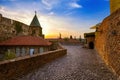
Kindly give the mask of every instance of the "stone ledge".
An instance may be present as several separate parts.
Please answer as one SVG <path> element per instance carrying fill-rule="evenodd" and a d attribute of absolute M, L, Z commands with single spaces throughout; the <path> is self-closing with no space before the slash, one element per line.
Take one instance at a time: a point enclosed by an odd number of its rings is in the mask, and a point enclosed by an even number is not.
<path fill-rule="evenodd" d="M 46 52 L 42 54 L 36 54 L 32 56 L 28 56 L 16 58 L 17 59 L 7 60 L 0 63 L 0 79 L 2 80 L 6 80 L 6 79 L 8 80 L 15 79 L 15 77 L 19 77 L 28 73 L 40 67 L 41 66 L 42 66 L 47 63 L 53 60 L 55 60 L 55 59 L 65 55 L 66 53 L 67 55 L 67 50 L 65 49 L 60 49 L 58 50 Z"/>

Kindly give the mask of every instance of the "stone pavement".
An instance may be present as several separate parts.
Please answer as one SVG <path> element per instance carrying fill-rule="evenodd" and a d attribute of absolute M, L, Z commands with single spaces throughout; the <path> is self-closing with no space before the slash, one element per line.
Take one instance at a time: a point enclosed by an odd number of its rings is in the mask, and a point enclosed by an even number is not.
<path fill-rule="evenodd" d="M 26 75 L 25 75 L 19 79 L 17 80 L 118 80 L 116 76 L 109 70 L 100 58 L 95 52 L 94 50 L 93 50 L 82 48 L 82 46 L 70 46 L 64 45 L 64 46 L 68 51 L 67 55 L 53 61 L 52 62 L 45 65 L 41 67 L 33 72 Z"/>

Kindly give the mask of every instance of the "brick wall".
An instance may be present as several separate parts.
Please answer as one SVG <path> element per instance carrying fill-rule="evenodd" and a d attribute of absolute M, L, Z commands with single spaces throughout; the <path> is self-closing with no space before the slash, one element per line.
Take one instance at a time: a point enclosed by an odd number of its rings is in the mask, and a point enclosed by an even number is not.
<path fill-rule="evenodd" d="M 96 32 L 96 41 L 95 39 L 96 43 L 96 48 L 99 53 L 100 54 L 102 58 L 105 62 L 114 72 L 120 76 L 120 9 L 117 10 L 117 11 L 111 14 L 111 15 L 104 19 L 101 25 L 98 30 L 100 32 Z"/>
<path fill-rule="evenodd" d="M 67 52 L 67 50 L 65 49 L 60 49 L 58 50 L 52 51 L 41 54 L 37 54 L 32 56 L 33 57 L 28 56 L 16 58 L 15 60 L 11 60 L 11 61 L 9 60 L 1 62 L 0 63 L 0 80 L 13 80 L 16 78 L 14 77 L 19 77 L 32 71 L 40 67 L 41 66 L 45 65 L 44 64 L 53 60 L 66 54 Z"/>

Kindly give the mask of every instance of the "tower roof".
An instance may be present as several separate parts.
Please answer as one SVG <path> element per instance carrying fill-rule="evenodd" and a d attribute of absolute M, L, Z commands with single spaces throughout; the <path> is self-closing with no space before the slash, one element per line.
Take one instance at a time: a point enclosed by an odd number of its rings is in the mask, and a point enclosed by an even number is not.
<path fill-rule="evenodd" d="M 30 26 L 34 26 L 41 27 L 41 26 L 37 17 L 36 13 L 35 11 L 35 15 L 30 25 Z"/>

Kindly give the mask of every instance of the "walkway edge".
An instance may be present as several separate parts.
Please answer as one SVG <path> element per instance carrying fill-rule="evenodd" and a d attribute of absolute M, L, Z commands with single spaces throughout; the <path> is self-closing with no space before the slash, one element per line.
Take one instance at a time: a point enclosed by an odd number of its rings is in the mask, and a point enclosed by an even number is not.
<path fill-rule="evenodd" d="M 13 60 L 7 60 L 0 63 L 0 79 L 3 80 L 7 80 L 5 79 L 10 80 L 16 78 L 14 77 L 19 77 L 28 73 L 40 67 L 41 66 L 42 66 L 47 63 L 51 61 L 56 59 L 57 58 L 61 57 L 67 54 L 67 50 L 65 49 L 57 49 L 59 50 L 51 51 L 41 54 L 37 54 L 33 56 L 28 56 L 17 58 Z"/>

